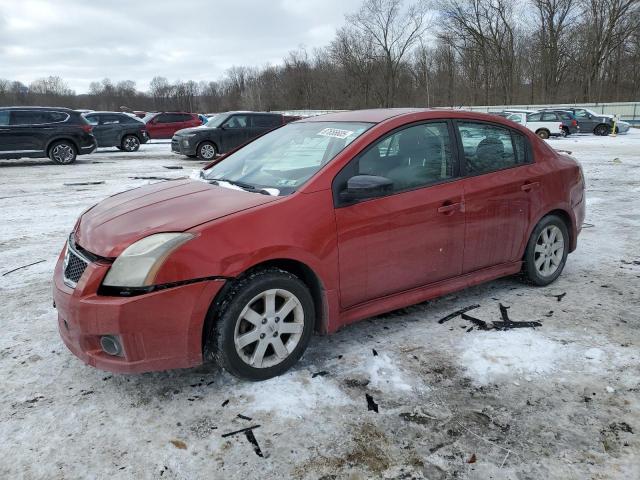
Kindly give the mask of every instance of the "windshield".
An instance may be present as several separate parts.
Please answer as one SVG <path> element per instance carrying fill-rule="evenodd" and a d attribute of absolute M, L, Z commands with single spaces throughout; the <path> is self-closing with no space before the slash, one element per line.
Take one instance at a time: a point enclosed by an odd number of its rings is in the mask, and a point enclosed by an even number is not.
<path fill-rule="evenodd" d="M 151 112 L 153 113 L 149 113 L 142 118 L 143 123 L 147 123 L 153 118 L 157 115 L 157 112 Z"/>
<path fill-rule="evenodd" d="M 226 119 L 228 115 L 224 114 L 217 114 L 210 118 L 209 119 L 205 125 L 206 127 L 215 128 L 219 127 L 222 122 Z"/>
<path fill-rule="evenodd" d="M 224 180 L 241 185 L 247 185 L 256 189 L 268 189 L 268 194 L 283 195 L 292 193 L 316 173 L 319 169 L 330 161 L 350 143 L 373 125 L 369 123 L 341 122 L 298 122 L 286 125 L 259 138 L 225 158 L 219 163 L 204 172 L 204 180 Z"/>

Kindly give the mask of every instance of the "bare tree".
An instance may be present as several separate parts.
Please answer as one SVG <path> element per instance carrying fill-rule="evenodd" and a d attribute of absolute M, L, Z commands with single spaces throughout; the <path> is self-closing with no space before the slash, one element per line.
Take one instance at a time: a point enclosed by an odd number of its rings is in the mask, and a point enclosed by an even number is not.
<path fill-rule="evenodd" d="M 384 107 L 394 106 L 398 77 L 401 64 L 405 57 L 418 42 L 430 24 L 428 16 L 429 10 L 428 3 L 424 0 L 417 0 L 404 9 L 403 0 L 365 0 L 363 5 L 356 14 L 347 16 L 347 22 L 371 39 L 379 51 L 380 56 L 384 63 Z"/>

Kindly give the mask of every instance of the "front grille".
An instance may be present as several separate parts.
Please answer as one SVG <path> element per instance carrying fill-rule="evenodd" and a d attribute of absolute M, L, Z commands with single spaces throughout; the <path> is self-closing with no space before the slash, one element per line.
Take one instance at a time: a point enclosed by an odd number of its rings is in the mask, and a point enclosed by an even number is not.
<path fill-rule="evenodd" d="M 74 250 L 67 246 L 67 251 L 65 256 L 64 269 L 64 279 L 66 284 L 74 288 L 84 272 L 88 264 L 85 260 L 78 255 Z"/>
<path fill-rule="evenodd" d="M 176 139 L 172 139 L 171 143 L 171 147 L 172 151 L 180 152 L 179 145 L 179 141 Z"/>

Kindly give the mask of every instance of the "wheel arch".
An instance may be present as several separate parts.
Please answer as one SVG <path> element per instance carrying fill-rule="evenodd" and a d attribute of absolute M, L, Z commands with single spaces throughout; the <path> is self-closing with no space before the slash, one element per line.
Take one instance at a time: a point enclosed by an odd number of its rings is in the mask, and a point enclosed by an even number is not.
<path fill-rule="evenodd" d="M 526 246 L 535 228 L 545 216 L 556 215 L 564 221 L 569 234 L 569 243 L 570 245 L 569 252 L 573 252 L 575 250 L 577 243 L 577 226 L 574 218 L 568 209 L 563 206 L 558 206 L 558 207 L 547 210 L 538 217 L 531 225 L 521 253 L 521 258 L 524 258 L 526 251 Z"/>
<path fill-rule="evenodd" d="M 263 261 L 248 268 L 232 280 L 226 282 L 212 301 L 203 325 L 202 336 L 202 351 L 204 360 L 213 360 L 215 352 L 212 333 L 218 321 L 218 313 L 226 298 L 233 290 L 236 282 L 254 272 L 271 268 L 281 269 L 296 276 L 308 287 L 314 302 L 315 318 L 314 331 L 318 333 L 326 333 L 328 329 L 328 314 L 329 310 L 327 298 L 322 280 L 313 269 L 301 261 L 289 258 L 276 258 Z"/>
<path fill-rule="evenodd" d="M 56 138 L 50 140 L 46 145 L 45 152 L 47 156 L 47 158 L 50 154 L 50 150 L 53 145 L 57 142 L 62 141 L 67 141 L 71 143 L 74 147 L 76 151 L 76 155 L 80 154 L 80 149 L 78 144 L 76 140 L 69 136 L 62 136 L 60 137 L 54 137 Z"/>

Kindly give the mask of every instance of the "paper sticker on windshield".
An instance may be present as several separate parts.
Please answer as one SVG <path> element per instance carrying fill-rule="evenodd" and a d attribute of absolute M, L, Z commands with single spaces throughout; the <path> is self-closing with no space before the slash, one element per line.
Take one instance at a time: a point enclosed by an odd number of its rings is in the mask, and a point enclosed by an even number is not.
<path fill-rule="evenodd" d="M 352 131 L 333 128 L 326 128 L 317 133 L 318 135 L 335 138 L 344 139 L 348 137 L 355 132 Z"/>

